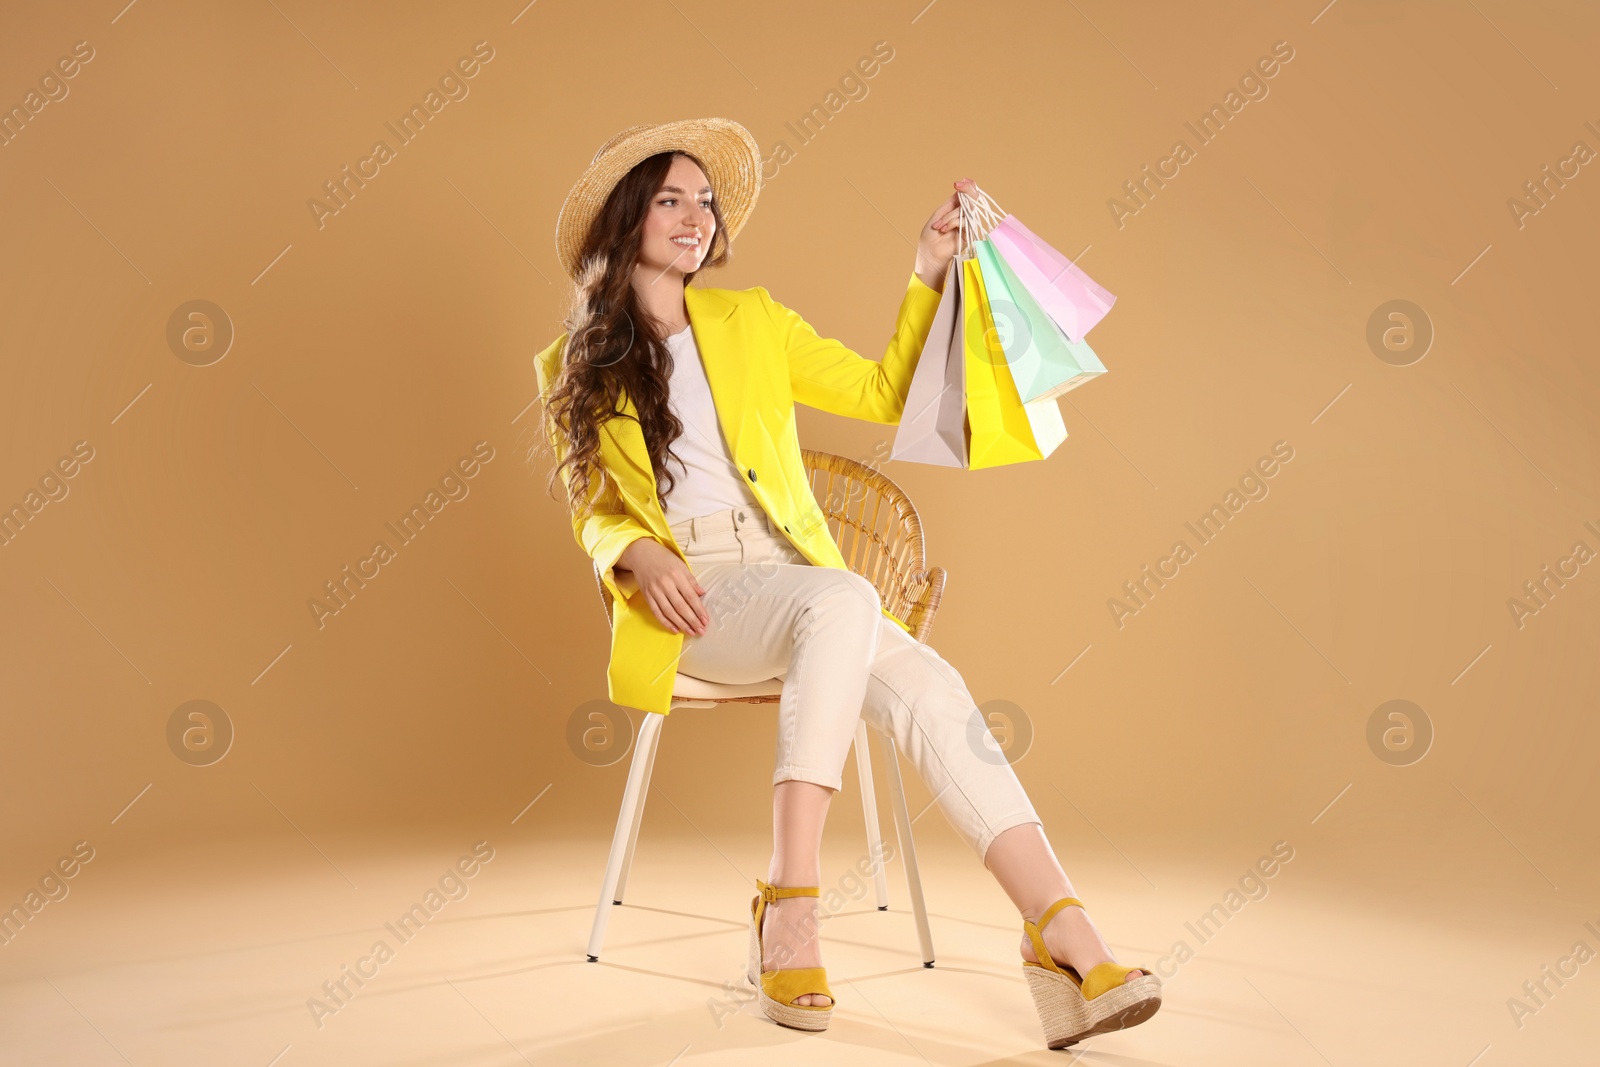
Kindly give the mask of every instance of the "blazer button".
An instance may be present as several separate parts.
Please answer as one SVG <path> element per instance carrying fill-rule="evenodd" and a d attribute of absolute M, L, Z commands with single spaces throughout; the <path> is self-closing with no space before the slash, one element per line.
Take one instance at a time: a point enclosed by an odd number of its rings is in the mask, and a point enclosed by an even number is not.
<path fill-rule="evenodd" d="M 757 480 L 756 472 L 752 469 L 749 469 L 747 472 L 749 479 L 753 481 Z"/>

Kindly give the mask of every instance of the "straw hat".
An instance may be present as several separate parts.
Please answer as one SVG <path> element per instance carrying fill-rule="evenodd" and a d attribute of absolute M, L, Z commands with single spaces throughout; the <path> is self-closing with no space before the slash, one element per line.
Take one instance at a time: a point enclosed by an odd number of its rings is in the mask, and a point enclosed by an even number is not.
<path fill-rule="evenodd" d="M 558 218 L 556 233 L 557 254 L 568 275 L 576 281 L 579 274 L 579 256 L 589 229 L 616 183 L 637 163 L 662 151 L 681 150 L 694 155 L 703 166 L 714 192 L 729 240 L 736 236 L 752 212 L 761 187 L 761 161 L 758 143 L 744 126 L 726 118 L 707 118 L 630 126 L 608 140 L 595 155 L 590 165 L 569 191 Z"/>

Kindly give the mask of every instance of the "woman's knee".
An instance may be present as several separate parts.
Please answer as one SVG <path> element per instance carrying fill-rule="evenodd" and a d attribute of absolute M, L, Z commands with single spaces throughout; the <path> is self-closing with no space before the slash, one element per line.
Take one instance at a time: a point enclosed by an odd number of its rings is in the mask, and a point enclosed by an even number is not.
<path fill-rule="evenodd" d="M 851 605 L 851 617 L 867 631 L 875 633 L 882 619 L 881 597 L 876 587 L 867 579 L 856 573 L 845 571 L 842 576 L 848 590 L 844 597 Z"/>
<path fill-rule="evenodd" d="M 870 580 L 854 572 L 844 571 L 843 576 L 845 580 L 874 614 L 881 613 L 881 597 L 877 588 Z"/>
<path fill-rule="evenodd" d="M 826 581 L 828 587 L 813 601 L 812 610 L 829 612 L 838 621 L 852 621 L 869 632 L 875 631 L 881 617 L 881 598 L 876 588 L 868 579 L 847 570 L 829 569 Z"/>

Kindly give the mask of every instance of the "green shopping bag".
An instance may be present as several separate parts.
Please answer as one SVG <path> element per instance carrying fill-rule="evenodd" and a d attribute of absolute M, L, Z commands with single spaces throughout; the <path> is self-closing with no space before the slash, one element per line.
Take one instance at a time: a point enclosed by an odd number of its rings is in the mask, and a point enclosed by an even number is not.
<path fill-rule="evenodd" d="M 961 260 L 963 332 L 969 438 L 968 468 L 976 469 L 1041 459 L 1049 455 L 1068 436 L 1056 400 L 1048 399 L 1023 403 L 1010 372 L 995 326 L 978 261 L 973 258 Z"/>
<path fill-rule="evenodd" d="M 990 239 L 973 242 L 1003 354 L 1023 402 L 1052 399 L 1107 371 L 1086 341 L 1072 341 L 1031 294 Z"/>

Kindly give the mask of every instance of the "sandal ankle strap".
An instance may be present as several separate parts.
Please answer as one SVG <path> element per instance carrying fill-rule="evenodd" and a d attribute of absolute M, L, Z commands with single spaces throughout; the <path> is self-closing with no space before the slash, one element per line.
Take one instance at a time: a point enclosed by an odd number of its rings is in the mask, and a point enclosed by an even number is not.
<path fill-rule="evenodd" d="M 801 897 L 809 896 L 816 897 L 820 895 L 820 887 L 816 886 L 800 887 L 777 887 L 757 878 L 756 883 L 762 900 L 772 902 L 782 898 Z"/>
<path fill-rule="evenodd" d="M 1042 930 L 1063 908 L 1074 905 L 1084 907 L 1081 901 L 1074 897 L 1064 897 L 1051 904 L 1042 914 L 1036 923 L 1024 919 L 1024 929 L 1032 944 L 1041 965 L 1058 973 L 1065 973 L 1060 966 L 1055 963 L 1042 938 Z"/>

